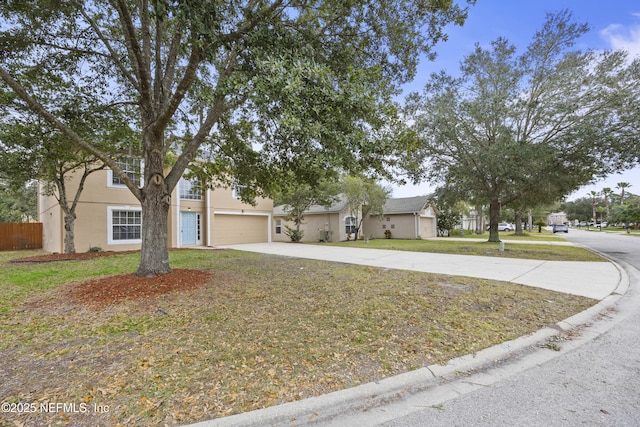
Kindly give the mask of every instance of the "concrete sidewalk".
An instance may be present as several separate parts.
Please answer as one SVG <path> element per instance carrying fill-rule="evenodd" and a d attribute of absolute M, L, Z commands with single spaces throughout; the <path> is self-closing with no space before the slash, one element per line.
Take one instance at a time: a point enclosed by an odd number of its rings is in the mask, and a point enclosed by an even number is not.
<path fill-rule="evenodd" d="M 607 262 L 582 262 L 548 261 L 476 256 L 412 252 L 375 249 L 352 248 L 336 246 L 283 243 L 255 243 L 248 244 L 220 246 L 225 248 L 293 257 L 313 259 L 406 270 L 491 279 L 547 289 L 602 300 L 614 291 L 620 280 L 620 273 L 614 264 Z"/>

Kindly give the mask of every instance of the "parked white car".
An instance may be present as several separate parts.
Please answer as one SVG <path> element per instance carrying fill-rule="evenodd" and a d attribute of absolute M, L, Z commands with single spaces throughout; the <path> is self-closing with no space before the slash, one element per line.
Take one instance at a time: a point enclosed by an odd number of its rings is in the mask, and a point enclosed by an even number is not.
<path fill-rule="evenodd" d="M 509 232 L 515 230 L 515 226 L 513 224 L 505 223 L 499 223 L 498 226 L 498 231 L 505 231 Z M 487 230 L 490 230 L 490 225 L 487 225 Z"/>

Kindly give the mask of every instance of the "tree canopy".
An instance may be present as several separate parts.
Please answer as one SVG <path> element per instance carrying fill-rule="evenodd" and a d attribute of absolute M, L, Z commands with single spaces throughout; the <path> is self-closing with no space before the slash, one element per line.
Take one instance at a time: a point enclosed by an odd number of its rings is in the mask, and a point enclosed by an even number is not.
<path fill-rule="evenodd" d="M 476 45 L 474 52 L 464 58 L 461 64 L 459 77 L 453 77 L 443 71 L 430 77 L 423 94 L 412 94 L 408 100 L 407 111 L 422 142 L 422 154 L 425 159 L 423 177 L 438 182 L 475 202 L 482 201 L 490 206 L 491 241 L 498 241 L 497 225 L 501 206 L 511 206 L 519 210 L 556 200 L 589 181 L 638 162 L 637 136 L 639 123 L 640 85 L 640 60 L 629 61 L 624 51 L 603 52 L 571 50 L 575 43 L 588 29 L 586 25 L 575 23 L 569 11 L 550 14 L 524 53 L 518 55 L 515 47 L 502 37 L 494 41 L 489 49 Z"/>
<path fill-rule="evenodd" d="M 445 25 L 463 23 L 468 9 L 462 5 L 439 1 L 366 1 L 318 0 L 286 2 L 282 0 L 221 2 L 212 0 L 192 1 L 162 0 L 154 1 L 94 0 L 58 2 L 43 0 L 6 0 L 0 7 L 0 75 L 5 116 L 28 109 L 34 112 L 67 138 L 68 142 L 94 156 L 111 169 L 140 201 L 143 215 L 141 260 L 137 275 L 153 275 L 168 272 L 167 221 L 171 193 L 186 168 L 195 157 L 210 161 L 203 169 L 223 185 L 239 180 L 246 188 L 245 197 L 268 193 L 284 173 L 292 173 L 302 182 L 315 183 L 338 172 L 371 169 L 383 174 L 392 171 L 398 155 L 412 149 L 393 138 L 400 124 L 392 98 L 400 84 L 413 78 L 420 54 L 432 55 L 432 45 L 446 38 Z M 104 149 L 81 124 L 84 111 L 100 112 L 107 117 L 127 117 L 127 125 L 141 136 L 135 142 L 123 145 L 121 152 L 144 159 L 144 184 L 139 187 L 116 165 L 117 156 Z M 168 167 L 169 156 L 176 158 Z"/>

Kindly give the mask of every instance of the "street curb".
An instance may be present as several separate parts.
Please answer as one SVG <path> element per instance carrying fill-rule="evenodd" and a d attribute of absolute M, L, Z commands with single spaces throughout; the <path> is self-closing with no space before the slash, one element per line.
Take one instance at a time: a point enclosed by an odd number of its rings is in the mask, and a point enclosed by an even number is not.
<path fill-rule="evenodd" d="M 610 295 L 586 310 L 528 335 L 487 348 L 476 353 L 455 358 L 442 365 L 432 365 L 391 377 L 323 395 L 253 411 L 192 424 L 187 427 L 244 426 L 296 426 L 328 423 L 340 416 L 347 416 L 369 411 L 380 406 L 398 401 L 407 396 L 455 381 L 462 374 L 484 371 L 528 355 L 537 351 L 546 353 L 532 359 L 540 361 L 552 359 L 569 350 L 553 352 L 542 347 L 554 337 L 591 324 L 607 315 L 629 289 L 629 276 L 620 265 L 604 255 L 600 254 L 609 260 L 616 268 L 620 274 L 618 284 Z M 578 339 L 570 348 L 580 345 L 586 340 L 591 340 L 602 333 L 596 332 L 582 339 Z"/>

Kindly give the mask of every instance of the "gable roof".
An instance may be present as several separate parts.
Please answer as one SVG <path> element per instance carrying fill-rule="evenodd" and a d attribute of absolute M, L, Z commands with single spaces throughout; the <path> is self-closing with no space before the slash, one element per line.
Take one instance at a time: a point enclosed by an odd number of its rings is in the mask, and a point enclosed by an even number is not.
<path fill-rule="evenodd" d="M 421 211 L 428 204 L 429 196 L 414 196 L 416 197 L 398 198 L 391 198 L 387 200 L 383 208 L 383 214 L 396 214 L 413 213 Z"/>
<path fill-rule="evenodd" d="M 329 208 L 319 205 L 312 205 L 303 213 L 306 214 L 335 213 L 343 211 L 346 205 L 347 201 L 345 196 L 342 194 L 338 196 L 338 200 L 328 207 Z M 274 216 L 283 216 L 288 215 L 284 208 L 285 205 L 274 206 Z"/>

